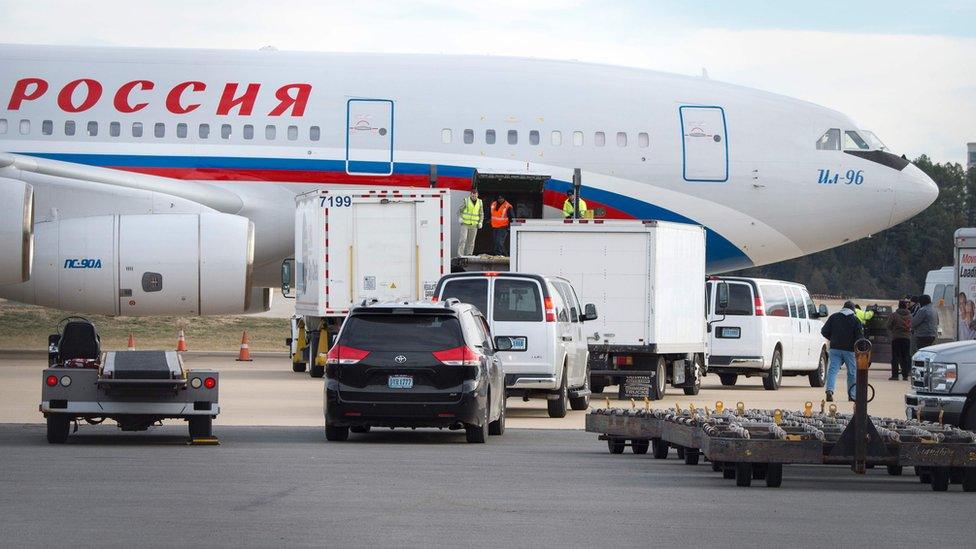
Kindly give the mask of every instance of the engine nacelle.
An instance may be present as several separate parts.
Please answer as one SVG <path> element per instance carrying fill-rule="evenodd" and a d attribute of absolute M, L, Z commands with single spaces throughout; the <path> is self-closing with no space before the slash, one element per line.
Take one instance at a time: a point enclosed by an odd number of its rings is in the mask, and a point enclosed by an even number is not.
<path fill-rule="evenodd" d="M 238 314 L 251 310 L 254 235 L 253 224 L 246 218 L 228 214 L 187 214 L 113 215 L 66 219 L 35 224 L 35 256 L 33 277 L 26 283 L 0 287 L 0 295 L 13 300 L 71 311 L 125 316 Z"/>
<path fill-rule="evenodd" d="M 33 251 L 33 223 L 34 203 L 32 186 L 22 181 L 8 178 L 0 178 L 0 284 L 13 284 L 27 281 L 30 277 Z"/>

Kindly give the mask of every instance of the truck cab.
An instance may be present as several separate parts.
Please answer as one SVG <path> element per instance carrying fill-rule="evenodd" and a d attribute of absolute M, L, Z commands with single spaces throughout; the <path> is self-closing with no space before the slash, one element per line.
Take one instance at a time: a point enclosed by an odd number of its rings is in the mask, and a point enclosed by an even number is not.
<path fill-rule="evenodd" d="M 942 422 L 970 430 L 976 429 L 976 341 L 958 341 L 930 346 L 916 352 L 912 360 L 911 392 L 905 394 L 906 416 L 910 419 L 916 419 Z"/>

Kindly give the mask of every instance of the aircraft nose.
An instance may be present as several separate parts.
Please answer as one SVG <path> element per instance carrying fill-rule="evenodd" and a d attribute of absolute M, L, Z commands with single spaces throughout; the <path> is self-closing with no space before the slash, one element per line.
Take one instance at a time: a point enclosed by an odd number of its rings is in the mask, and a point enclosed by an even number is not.
<path fill-rule="evenodd" d="M 900 180 L 894 190 L 895 197 L 892 215 L 892 225 L 902 222 L 923 211 L 937 199 L 939 191 L 937 186 L 932 179 L 914 164 L 909 163 L 902 171 Z"/>

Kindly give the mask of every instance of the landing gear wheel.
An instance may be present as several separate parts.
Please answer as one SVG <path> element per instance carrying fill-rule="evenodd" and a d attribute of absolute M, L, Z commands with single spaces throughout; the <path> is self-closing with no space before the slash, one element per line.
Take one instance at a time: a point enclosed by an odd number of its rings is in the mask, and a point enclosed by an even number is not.
<path fill-rule="evenodd" d="M 735 464 L 735 473 L 736 485 L 740 487 L 747 487 L 751 486 L 752 476 L 752 464 L 750 463 L 740 462 Z"/>
<path fill-rule="evenodd" d="M 767 487 L 774 488 L 780 487 L 782 483 L 783 469 L 783 464 L 779 463 L 774 464 L 768 464 L 766 468 L 766 473 L 765 478 Z"/>
<path fill-rule="evenodd" d="M 903 473 L 903 466 L 899 465 L 888 465 L 886 468 L 889 475 L 892 476 L 901 476 Z"/>
<path fill-rule="evenodd" d="M 637 439 L 631 441 L 631 446 L 633 454 L 641 455 L 646 454 L 648 450 L 650 442 L 646 439 Z"/>
<path fill-rule="evenodd" d="M 611 438 L 607 439 L 608 449 L 611 454 L 622 454 L 625 448 L 625 440 L 616 438 Z"/>
<path fill-rule="evenodd" d="M 505 399 L 503 398 L 499 414 L 499 418 L 489 424 L 489 435 L 494 436 L 499 436 L 503 435 L 505 431 L 506 411 Z"/>
<path fill-rule="evenodd" d="M 684 456 L 684 463 L 687 465 L 696 465 L 699 463 L 699 459 L 700 455 L 698 449 L 687 448 L 689 449 L 685 449 Z"/>
<path fill-rule="evenodd" d="M 577 411 L 586 410 L 589 406 L 590 396 L 588 395 L 581 397 L 569 397 L 569 404 L 571 409 Z M 589 365 L 587 367 L 585 372 L 583 389 L 588 390 L 590 385 Z"/>
<path fill-rule="evenodd" d="M 764 390 L 778 390 L 781 384 L 782 378 L 782 352 L 778 347 L 774 352 L 769 373 L 762 378 Z"/>
<path fill-rule="evenodd" d="M 669 452 L 669 443 L 659 438 L 651 438 L 652 452 L 654 459 L 667 459 Z"/>
<path fill-rule="evenodd" d="M 815 388 L 824 387 L 826 379 L 826 374 L 828 363 L 828 356 L 826 350 L 822 350 L 818 363 L 818 368 L 814 371 L 810 373 L 808 377 L 810 386 Z"/>
<path fill-rule="evenodd" d="M 664 398 L 667 389 L 666 368 L 667 364 L 664 357 L 658 357 L 656 363 L 653 384 L 650 388 L 650 394 L 649 396 L 651 400 L 659 400 Z"/>
<path fill-rule="evenodd" d="M 326 422 L 325 429 L 325 433 L 327 441 L 346 441 L 348 438 L 350 430 L 348 427 L 343 427 L 331 426 Z"/>
<path fill-rule="evenodd" d="M 47 441 L 52 444 L 62 444 L 66 442 L 70 432 L 70 418 L 64 415 L 58 414 L 52 414 L 47 417 Z"/>
<path fill-rule="evenodd" d="M 692 374 L 694 378 L 693 384 L 687 387 L 683 387 L 684 394 L 690 396 L 698 395 L 701 389 L 702 373 L 704 368 L 703 365 L 703 360 L 700 355 L 694 355 L 694 366 Z"/>
<path fill-rule="evenodd" d="M 565 365 L 564 365 L 561 384 L 557 392 L 557 399 L 547 401 L 548 414 L 550 418 L 561 418 L 566 417 L 568 405 L 567 371 Z"/>
<path fill-rule="evenodd" d="M 369 433 L 371 428 L 368 424 L 364 426 L 353 426 L 349 428 L 350 433 L 362 434 Z"/>
<path fill-rule="evenodd" d="M 487 442 L 489 431 L 489 425 L 490 403 L 486 403 L 484 416 L 481 425 L 465 424 L 465 429 L 466 441 L 469 443 L 483 443 Z"/>
<path fill-rule="evenodd" d="M 736 383 L 739 375 L 732 373 L 733 374 L 725 373 L 720 373 L 719 376 L 722 386 L 734 386 Z"/>
<path fill-rule="evenodd" d="M 948 469 L 944 467 L 936 467 L 931 470 L 930 478 L 931 476 L 931 486 L 933 491 L 943 492 L 948 490 L 950 478 Z"/>
<path fill-rule="evenodd" d="M 188 429 L 190 438 L 192 439 L 208 437 L 212 436 L 212 416 L 195 416 L 188 419 Z"/>
<path fill-rule="evenodd" d="M 301 362 L 293 362 L 292 365 L 293 372 L 300 373 L 301 373 L 305 372 L 306 368 L 306 364 Z"/>

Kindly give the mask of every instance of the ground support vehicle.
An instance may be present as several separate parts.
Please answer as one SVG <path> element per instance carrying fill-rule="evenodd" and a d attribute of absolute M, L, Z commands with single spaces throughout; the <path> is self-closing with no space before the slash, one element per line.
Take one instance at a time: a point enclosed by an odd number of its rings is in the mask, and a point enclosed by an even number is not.
<path fill-rule="evenodd" d="M 296 315 L 300 316 L 305 334 L 304 348 L 300 346 L 299 328 L 295 327 L 288 344 L 293 357 L 293 370 L 303 372 L 307 362 L 312 377 L 323 377 L 325 369 L 325 354 L 349 310 L 361 302 L 421 300 L 431 297 L 438 279 L 450 269 L 450 225 L 452 217 L 447 189 L 387 188 L 319 190 L 296 196 L 295 241 L 295 258 L 282 263 L 282 294 L 296 299 Z"/>
<path fill-rule="evenodd" d="M 511 227 L 511 270 L 517 272 L 559 276 L 568 280 L 577 291 L 581 302 L 594 304 L 600 311 L 599 320 L 586 324 L 589 350 L 590 389 L 596 395 L 609 385 L 618 384 L 620 397 L 660 399 L 664 394 L 669 381 L 689 395 L 697 394 L 705 371 L 706 334 L 705 309 L 705 235 L 702 227 L 688 224 L 638 220 L 566 219 L 562 220 L 516 220 Z"/>
<path fill-rule="evenodd" d="M 73 318 L 63 323 L 59 331 L 55 364 L 43 371 L 40 410 L 46 418 L 48 443 L 63 443 L 67 440 L 72 422 L 84 421 L 95 425 L 109 419 L 115 421 L 123 431 L 143 431 L 164 419 L 185 419 L 188 423 L 191 440 L 212 438 L 212 421 L 219 413 L 218 395 L 219 373 L 213 370 L 187 370 L 179 354 L 173 351 L 126 351 L 101 353 L 99 339 L 93 325 L 85 319 Z"/>
<path fill-rule="evenodd" d="M 501 363 L 492 344 L 491 332 L 484 317 L 474 306 L 450 299 L 441 303 L 407 302 L 373 304 L 352 308 L 328 354 L 324 398 L 325 434 L 329 441 L 345 441 L 351 432 L 364 433 L 375 427 L 432 427 L 465 430 L 467 442 L 484 443 L 489 435 L 502 435 L 505 427 L 505 389 Z"/>
<path fill-rule="evenodd" d="M 905 395 L 906 416 L 910 419 L 937 421 L 971 430 L 976 430 L 976 341 L 971 340 L 939 344 L 928 347 L 915 353 L 912 362 L 911 391 Z"/>

